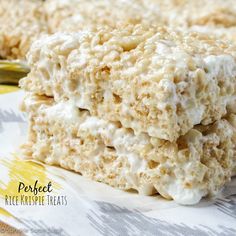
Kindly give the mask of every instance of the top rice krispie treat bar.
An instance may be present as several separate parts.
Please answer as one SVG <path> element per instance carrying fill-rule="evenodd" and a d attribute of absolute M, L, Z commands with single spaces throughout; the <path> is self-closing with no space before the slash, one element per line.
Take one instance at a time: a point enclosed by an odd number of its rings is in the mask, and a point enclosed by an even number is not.
<path fill-rule="evenodd" d="M 0 0 L 0 58 L 9 59 L 24 58 L 32 42 L 43 32 L 47 32 L 47 28 L 46 19 L 43 8 L 43 1 L 21 0 Z"/>
<path fill-rule="evenodd" d="M 136 25 L 113 30 L 109 28 L 104 28 L 97 31 L 85 31 L 69 34 L 61 33 L 41 39 L 34 43 L 28 55 L 28 60 L 32 71 L 20 83 L 23 88 L 34 93 L 52 96 L 58 101 L 66 98 L 74 100 L 79 108 L 86 109 L 93 115 L 99 116 L 111 121 L 120 121 L 124 127 L 133 129 L 137 133 L 146 132 L 151 136 L 172 141 L 176 140 L 179 136 L 184 134 L 197 124 L 209 124 L 219 119 L 229 111 L 234 113 L 235 109 L 234 104 L 236 96 L 236 75 L 235 46 L 202 34 L 173 31 L 165 28 L 147 27 Z"/>

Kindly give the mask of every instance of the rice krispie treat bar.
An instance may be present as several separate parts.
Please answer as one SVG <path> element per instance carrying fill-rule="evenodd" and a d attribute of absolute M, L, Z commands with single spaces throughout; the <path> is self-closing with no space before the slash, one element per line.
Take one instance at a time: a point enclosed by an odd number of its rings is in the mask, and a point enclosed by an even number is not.
<path fill-rule="evenodd" d="M 47 0 L 44 5 L 45 11 L 48 16 L 48 23 L 50 32 L 56 32 L 60 31 L 67 32 L 77 32 L 82 29 L 87 29 L 88 27 L 107 26 L 116 27 L 117 25 L 132 24 L 145 23 L 159 25 L 164 23 L 164 19 L 161 12 L 161 4 L 156 4 L 154 9 L 149 8 L 151 7 L 146 6 L 145 1 L 141 0 L 89 0 L 91 1 L 83 0 Z"/>
<path fill-rule="evenodd" d="M 227 117 L 207 126 L 196 126 L 174 142 L 167 141 L 151 137 L 144 133 L 136 135 L 131 129 L 126 129 L 118 122 L 110 122 L 95 116 L 91 116 L 87 110 L 79 109 L 74 101 L 66 99 L 56 103 L 53 98 L 28 94 L 22 105 L 22 109 L 28 113 L 30 118 L 30 125 L 28 143 L 23 146 L 24 154 L 29 157 L 53 165 L 58 165 L 64 168 L 78 172 L 85 176 L 121 189 L 135 189 L 141 194 L 151 195 L 157 192 L 166 198 L 172 199 L 181 204 L 196 204 L 203 196 L 215 196 L 235 172 L 236 162 L 236 115 L 232 114 Z"/>
<path fill-rule="evenodd" d="M 77 32 L 82 29 L 95 28 L 99 26 L 107 26 L 116 27 L 120 25 L 134 24 L 161 25 L 167 25 L 174 28 L 178 27 L 183 30 L 194 29 L 194 26 L 206 27 L 213 26 L 213 29 L 208 31 L 209 34 L 219 35 L 219 30 L 222 28 L 220 36 L 235 40 L 236 12 L 234 0 L 216 0 L 218 1 L 210 0 L 191 1 L 181 0 L 168 0 L 164 1 L 160 0 L 93 0 L 50 0 L 44 1 L 38 0 L 8 0 L 0 0 L 0 21 L 2 22 L 0 28 L 0 57 L 9 59 L 24 58 L 32 42 L 43 33 L 53 33 L 61 31 L 66 32 Z M 224 31 L 225 27 L 229 30 Z"/>
<path fill-rule="evenodd" d="M 85 0 L 49 0 L 45 1 L 39 0 L 8 0 L 10 1 L 0 0 L 0 19 L 1 23 L 0 30 L 0 57 L 10 59 L 24 59 L 32 42 L 42 34 L 47 33 L 51 34 L 59 31 L 74 32 L 78 32 L 79 30 L 104 25 L 115 27 L 116 25 L 125 24 L 150 23 L 161 24 L 163 23 L 158 8 L 156 7 L 154 12 L 145 8 L 142 0 L 131 0 L 127 1 L 119 0 L 93 0 L 89 1 Z"/>
<path fill-rule="evenodd" d="M 113 30 L 109 28 L 103 28 L 97 31 L 85 31 L 70 34 L 62 33 L 43 38 L 34 43 L 28 55 L 28 60 L 31 70 L 27 77 L 20 82 L 21 87 L 36 94 L 42 95 L 53 96 L 57 102 L 66 98 L 73 100 L 78 108 L 87 109 L 94 116 L 98 116 L 110 121 L 120 121 L 123 127 L 133 129 L 136 134 L 144 132 L 151 136 L 171 141 L 177 140 L 179 136 L 187 133 L 194 125 L 201 124 L 206 125 L 218 120 L 228 112 L 235 112 L 236 84 L 236 63 L 235 58 L 236 48 L 233 44 L 229 44 L 202 34 L 173 31 L 165 28 L 147 27 L 136 25 Z"/>
<path fill-rule="evenodd" d="M 154 25 L 165 25 L 174 29 L 178 28 L 184 31 L 194 31 L 201 32 L 231 41 L 236 42 L 236 9 L 234 0 L 201 0 L 197 1 L 187 0 L 126 0 L 94 0 L 90 1 L 82 0 L 72 0 L 68 1 L 62 0 L 47 0 L 45 3 L 45 11 L 48 17 L 48 23 L 51 33 L 60 31 L 67 32 L 77 32 L 82 29 L 86 29 L 89 27 L 94 27 L 107 25 L 113 27 L 124 24 L 138 24 L 142 23 Z"/>
<path fill-rule="evenodd" d="M 190 30 L 199 32 L 203 32 L 209 35 L 211 35 L 236 42 L 236 6 L 234 0 L 200 0 L 196 1 L 188 0 L 164 0 L 162 4 L 160 0 L 145 0 L 144 3 L 152 9 L 155 9 L 155 6 L 162 9 L 161 10 L 165 19 L 165 24 L 174 28 L 179 28 L 182 30 Z"/>
<path fill-rule="evenodd" d="M 24 59 L 27 52 L 32 42 L 43 32 L 47 32 L 47 28 L 46 17 L 43 10 L 43 1 L 21 0 L 0 0 L 0 58 L 7 59 Z"/>
<path fill-rule="evenodd" d="M 200 0 L 196 1 L 188 0 L 167 0 L 165 2 L 166 10 L 170 12 L 167 17 L 169 25 L 180 26 L 185 26 L 190 27 L 194 25 L 199 25 L 205 26 L 205 25 L 218 27 L 222 27 L 228 28 L 236 26 L 236 6 L 234 0 Z M 145 2 L 152 2 L 158 6 L 159 6 L 160 2 L 159 0 L 145 0 Z"/>

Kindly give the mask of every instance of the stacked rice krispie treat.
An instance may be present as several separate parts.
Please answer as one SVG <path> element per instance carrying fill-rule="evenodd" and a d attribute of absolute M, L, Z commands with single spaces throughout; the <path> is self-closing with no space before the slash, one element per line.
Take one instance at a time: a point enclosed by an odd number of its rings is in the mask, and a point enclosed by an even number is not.
<path fill-rule="evenodd" d="M 235 113 L 236 85 L 236 46 L 232 43 L 223 41 L 205 34 L 176 30 L 163 27 L 151 26 L 132 24 L 125 26 L 91 28 L 77 33 L 59 33 L 39 39 L 32 45 L 27 58 L 32 71 L 20 83 L 21 87 L 28 91 L 21 108 L 29 114 L 30 121 L 28 142 L 22 147 L 26 156 L 53 165 L 57 165 L 80 173 L 85 176 L 121 189 L 136 189 L 139 193 L 150 195 L 157 192 L 164 197 L 182 204 L 196 204 L 203 196 L 215 196 L 235 173 L 236 161 L 236 117 Z"/>

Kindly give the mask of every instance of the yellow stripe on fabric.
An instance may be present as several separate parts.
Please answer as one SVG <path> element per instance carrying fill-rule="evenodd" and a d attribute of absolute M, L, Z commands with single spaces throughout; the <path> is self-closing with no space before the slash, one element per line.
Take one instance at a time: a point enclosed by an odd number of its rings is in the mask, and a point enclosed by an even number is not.
<path fill-rule="evenodd" d="M 0 85 L 0 94 L 3 94 L 13 92 L 18 90 L 20 89 L 16 86 L 4 85 Z"/>

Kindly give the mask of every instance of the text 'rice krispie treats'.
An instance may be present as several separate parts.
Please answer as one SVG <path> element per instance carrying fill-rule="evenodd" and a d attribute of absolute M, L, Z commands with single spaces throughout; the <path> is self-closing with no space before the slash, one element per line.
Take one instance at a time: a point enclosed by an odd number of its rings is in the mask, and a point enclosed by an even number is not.
<path fill-rule="evenodd" d="M 26 54 L 28 51 L 31 44 L 39 35 L 43 33 L 47 33 L 47 29 L 46 16 L 43 9 L 43 1 L 21 0 L 0 0 L 0 58 L 7 59 L 24 59 Z"/>
<path fill-rule="evenodd" d="M 27 57 L 32 71 L 20 83 L 21 87 L 36 94 L 54 96 L 56 103 L 65 98 L 73 99 L 77 107 L 89 110 L 92 116 L 98 116 L 110 121 L 119 121 L 124 127 L 133 129 L 136 134 L 144 132 L 151 136 L 175 142 L 179 136 L 187 133 L 194 125 L 201 124 L 206 125 L 218 120 L 228 112 L 235 112 L 234 104 L 236 96 L 236 46 L 202 34 L 173 31 L 165 28 L 149 27 L 137 25 L 119 29 L 103 28 L 97 31 L 85 31 L 70 34 L 62 33 L 43 38 L 34 43 Z"/>
<path fill-rule="evenodd" d="M 167 141 L 151 137 L 144 133 L 137 135 L 130 129 L 123 128 L 119 122 L 110 122 L 98 117 L 90 115 L 88 111 L 79 109 L 73 101 L 66 99 L 56 103 L 53 98 L 28 94 L 22 105 L 22 109 L 28 113 L 30 118 L 30 124 L 28 142 L 23 146 L 24 154 L 28 157 L 53 165 L 58 165 L 67 169 L 76 171 L 89 178 L 106 183 L 112 186 L 127 190 L 134 189 L 143 194 L 149 195 L 159 192 L 164 198 L 172 199 L 181 204 L 196 204 L 203 196 L 215 196 L 235 172 L 236 162 L 236 115 L 232 114 L 225 118 L 217 121 L 213 124 L 205 126 L 196 126 L 174 142 Z"/>

